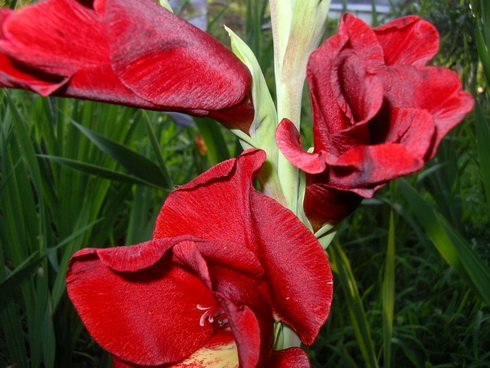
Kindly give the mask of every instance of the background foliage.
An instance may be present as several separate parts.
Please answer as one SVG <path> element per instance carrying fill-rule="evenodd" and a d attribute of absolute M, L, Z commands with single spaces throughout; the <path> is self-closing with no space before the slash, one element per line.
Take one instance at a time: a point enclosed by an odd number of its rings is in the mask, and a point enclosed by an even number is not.
<path fill-rule="evenodd" d="M 475 94 L 477 109 L 445 139 L 437 156 L 421 173 L 392 183 L 363 205 L 343 223 L 336 241 L 328 251 L 336 276 L 335 299 L 331 316 L 309 352 L 313 367 L 490 367 L 490 288 L 488 263 L 490 259 L 490 218 L 488 214 L 490 202 L 490 88 L 490 7 L 485 0 L 418 0 L 392 2 L 392 17 L 407 14 L 419 14 L 435 23 L 441 33 L 441 51 L 434 64 L 450 67 L 460 73 L 466 88 Z M 66 295 L 64 277 L 68 260 L 75 251 L 86 246 L 100 247 L 133 244 L 149 239 L 156 215 L 167 194 L 174 186 L 188 182 L 211 165 L 238 154 L 240 149 L 232 136 L 215 122 L 198 119 L 193 122 L 183 117 L 91 102 L 40 97 L 23 91 L 0 91 L 0 367 L 110 367 L 110 360 L 85 331 Z M 212 33 L 227 43 L 219 25 L 224 22 L 241 33 L 258 56 L 273 91 L 272 50 L 266 0 L 213 1 L 209 8 L 208 26 Z M 309 100 L 305 93 L 303 133 L 305 140 L 311 139 Z M 330 33 L 336 28 L 336 21 L 331 19 L 328 29 Z M 5 4 L 15 8 L 16 0 L 9 0 Z M 381 23 L 384 15 L 372 14 Z"/>

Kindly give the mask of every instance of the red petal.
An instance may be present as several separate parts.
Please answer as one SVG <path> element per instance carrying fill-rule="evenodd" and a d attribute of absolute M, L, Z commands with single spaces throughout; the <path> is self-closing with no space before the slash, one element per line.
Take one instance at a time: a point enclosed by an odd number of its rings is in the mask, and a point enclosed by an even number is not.
<path fill-rule="evenodd" d="M 164 110 L 162 106 L 157 106 L 147 101 L 142 99 L 136 95 L 129 89 L 121 83 L 109 64 L 102 64 L 98 66 L 81 70 L 77 72 L 72 76 L 67 84 L 54 93 L 55 95 L 69 97 L 94 100 L 125 105 L 157 110 Z"/>
<path fill-rule="evenodd" d="M 470 94 L 461 90 L 462 86 L 459 76 L 454 72 L 446 68 L 436 67 L 426 67 L 422 69 L 411 66 L 404 66 L 398 65 L 390 68 L 384 76 L 384 84 L 386 89 L 385 96 L 389 103 L 390 108 L 395 107 L 406 108 L 425 109 L 433 116 L 436 127 L 436 137 L 428 158 L 433 157 L 438 145 L 447 132 L 462 120 L 473 107 L 474 103 Z"/>
<path fill-rule="evenodd" d="M 0 54 L 0 87 L 27 89 L 32 90 L 44 96 L 46 96 L 54 92 L 67 82 L 67 78 L 60 77 L 51 75 L 30 69 L 14 61 L 5 55 Z"/>
<path fill-rule="evenodd" d="M 158 107 L 138 97 L 121 83 L 111 68 L 109 50 L 102 24 L 99 17 L 93 9 L 75 0 L 47 0 L 24 8 L 11 15 L 3 27 L 3 38 L 0 42 L 0 49 L 16 61 L 10 60 L 10 67 L 1 69 L 11 78 L 15 78 L 16 83 L 4 86 L 29 89 L 46 96 L 53 93 L 63 96 L 92 99 L 108 102 L 118 103 L 155 109 Z"/>
<path fill-rule="evenodd" d="M 188 269 L 192 270 L 194 274 L 198 276 L 205 285 L 210 289 L 212 288 L 212 283 L 211 278 L 206 260 L 203 257 L 199 252 L 197 247 L 194 242 L 182 242 L 173 247 L 173 262 L 179 264 Z"/>
<path fill-rule="evenodd" d="M 273 341 L 273 322 L 271 310 L 258 287 L 261 280 L 255 280 L 242 273 L 235 270 L 233 265 L 207 264 L 194 243 L 188 242 L 183 242 L 174 247 L 174 256 L 175 262 L 182 262 L 183 267 L 192 269 L 213 291 L 213 295 L 219 300 L 231 328 L 238 347 L 238 353 L 241 367 L 257 367 L 257 362 L 264 359 L 268 353 Z"/>
<path fill-rule="evenodd" d="M 361 19 L 349 13 L 345 13 L 342 17 L 339 26 L 339 34 L 348 37 L 349 48 L 354 50 L 361 60 L 366 63 L 368 72 L 372 73 L 376 71 L 384 65 L 383 51 L 372 28 Z"/>
<path fill-rule="evenodd" d="M 243 245 L 257 254 L 264 268 L 273 308 L 283 321 L 291 326 L 307 344 L 311 344 L 328 315 L 332 295 L 331 274 L 326 256 L 316 239 L 294 214 L 273 200 L 253 189 L 252 181 L 264 160 L 264 152 L 256 150 L 248 150 L 236 159 L 227 161 L 216 166 L 193 181 L 170 194 L 158 217 L 154 237 L 158 238 L 189 234 L 211 240 L 226 239 Z M 206 218 L 207 222 L 202 222 L 202 218 Z M 291 270 L 291 263 L 296 266 Z"/>
<path fill-rule="evenodd" d="M 349 135 L 360 138 L 364 137 L 363 143 L 367 143 L 365 139 L 369 137 L 365 123 L 377 113 L 383 101 L 382 86 L 381 80 L 376 76 L 376 72 L 384 67 L 383 55 L 382 50 L 372 29 L 362 21 L 347 13 L 342 19 L 338 35 L 329 38 L 310 56 L 307 72 L 307 77 L 310 88 L 310 96 L 312 101 L 314 120 L 315 152 L 324 151 L 330 154 L 341 154 L 350 143 L 346 142 L 330 142 L 334 134 L 349 129 L 356 129 L 355 133 Z"/>
<path fill-rule="evenodd" d="M 310 366 L 307 354 L 301 348 L 293 347 L 295 348 L 284 349 L 286 350 L 275 351 L 272 353 L 272 357 L 270 365 L 271 368 L 309 368 Z"/>
<path fill-rule="evenodd" d="M 250 220 L 249 198 L 253 180 L 265 160 L 265 152 L 258 150 L 248 150 L 236 159 L 232 159 L 219 164 L 202 174 L 188 184 L 180 187 L 169 195 L 157 219 L 153 238 L 172 237 L 182 235 L 191 235 L 206 239 L 218 240 L 223 239 L 250 247 L 252 230 Z"/>
<path fill-rule="evenodd" d="M 142 365 L 157 365 L 179 361 L 203 346 L 212 334 L 213 328 L 209 325 L 200 326 L 200 319 L 203 312 L 197 308 L 198 304 L 208 306 L 216 305 L 217 301 L 212 296 L 209 290 L 199 278 L 181 268 L 160 262 L 136 272 L 116 272 L 101 262 L 96 250 L 87 248 L 73 255 L 67 275 L 67 285 L 69 296 L 88 330 L 101 346 L 123 360 Z M 131 252 L 132 247 L 123 247 L 124 251 L 119 248 L 104 249 L 104 259 L 119 264 L 126 260 L 134 262 L 137 257 L 129 257 L 123 253 Z M 134 249 L 144 257 L 149 255 L 152 264 L 155 256 L 152 251 L 143 251 L 141 245 Z M 118 256 L 122 256 L 119 262 L 114 261 Z M 113 250 L 115 255 L 108 255 Z"/>
<path fill-rule="evenodd" d="M 308 153 L 303 150 L 301 143 L 300 134 L 292 122 L 287 119 L 283 119 L 276 130 L 276 138 L 277 144 L 284 156 L 295 166 L 308 173 L 319 173 L 325 170 L 326 166 L 325 161 L 320 153 Z"/>
<path fill-rule="evenodd" d="M 389 112 L 391 116 L 385 116 L 381 114 L 380 118 L 370 123 L 371 129 L 372 141 L 374 144 L 379 143 L 400 143 L 404 146 L 416 157 L 424 159 L 434 142 L 436 127 L 432 115 L 426 110 L 402 108 L 404 109 L 392 108 Z"/>
<path fill-rule="evenodd" d="M 250 75 L 248 69 L 227 49 L 223 45 L 207 34 L 152 1 L 114 0 L 105 0 L 104 20 L 109 41 L 113 69 L 124 84 L 140 97 L 157 105 L 190 109 L 216 110 L 240 104 L 247 93 L 250 85 Z"/>
<path fill-rule="evenodd" d="M 373 28 L 379 42 L 383 48 L 385 61 L 387 65 L 398 64 L 403 64 L 419 66 L 423 66 L 432 59 L 437 52 L 439 47 L 439 35 L 435 27 L 430 23 L 415 16 L 409 16 L 396 19 L 382 26 Z"/>
<path fill-rule="evenodd" d="M 23 8 L 11 15 L 3 26 L 3 36 L 4 40 L 0 41 L 0 48 L 3 52 L 30 67 L 35 68 L 47 73 L 68 77 L 83 69 L 95 67 L 105 63 L 109 63 L 109 54 L 102 26 L 96 13 L 89 7 L 76 0 L 47 0 Z"/>
<path fill-rule="evenodd" d="M 264 344 L 261 340 L 262 338 L 260 324 L 256 317 L 255 313 L 246 305 L 238 306 L 231 302 L 224 299 L 221 300 L 221 304 L 229 317 L 230 325 L 232 329 L 235 340 L 237 344 L 240 363 L 240 368 L 253 368 L 257 367 L 261 354 L 261 349 L 265 347 L 266 350 L 270 349 L 272 344 L 272 335 L 270 335 L 271 341 Z M 272 318 L 270 321 L 270 331 L 272 334 Z"/>
<path fill-rule="evenodd" d="M 313 343 L 329 314 L 333 293 L 333 279 L 327 257 L 314 235 L 303 225 L 293 213 L 276 202 L 258 192 L 254 192 L 252 196 L 253 220 L 257 225 L 253 232 L 256 238 L 254 243 L 266 271 L 265 275 L 271 297 L 272 307 L 281 320 L 293 328 L 303 342 L 308 345 Z"/>
<path fill-rule="evenodd" d="M 207 240 L 198 241 L 197 239 L 193 241 L 196 246 L 198 251 L 208 260 L 213 263 L 223 265 L 250 277 L 258 280 L 262 280 L 264 271 L 260 262 L 256 255 L 242 244 L 241 244 L 221 239 L 219 241 Z"/>
<path fill-rule="evenodd" d="M 336 62 L 334 73 L 332 77 L 334 85 L 338 95 L 337 102 L 350 123 L 342 130 L 331 135 L 332 144 L 335 148 L 334 152 L 341 154 L 353 145 L 362 144 L 369 144 L 370 138 L 368 123 L 379 111 L 383 103 L 383 88 L 382 79 L 369 71 L 368 67 L 361 58 L 354 53 L 348 52 L 343 52 Z M 328 114 L 328 110 L 324 112 Z"/>
<path fill-rule="evenodd" d="M 336 35 L 326 40 L 317 50 L 312 53 L 309 59 L 307 67 L 307 78 L 310 89 L 310 96 L 312 104 L 314 120 L 314 128 L 315 146 L 317 150 L 322 150 L 326 147 L 330 146 L 329 142 L 331 134 L 345 128 L 344 114 L 336 102 L 338 94 L 333 87 L 332 82 L 333 67 L 336 59 L 348 40 L 340 35 Z"/>
<path fill-rule="evenodd" d="M 0 86 L 30 89 L 44 95 L 55 93 L 56 95 L 90 99 L 152 109 L 180 111 L 199 116 L 211 116 L 227 125 L 247 131 L 253 117 L 253 107 L 249 102 L 250 74 L 247 68 L 225 47 L 208 35 L 149 0 L 138 1 L 118 0 L 98 0 L 93 2 L 82 0 L 46 0 L 24 8 L 10 15 L 5 10 L 0 16 L 3 20 L 2 35 L 0 42 Z"/>
<path fill-rule="evenodd" d="M 419 157 L 417 157 L 401 144 L 393 143 L 388 143 L 371 146 L 356 146 L 352 148 L 334 162 L 328 162 L 331 165 L 328 185 L 335 188 L 343 190 L 349 190 L 365 197 L 372 197 L 376 185 L 383 184 L 390 180 L 406 175 L 410 174 L 422 168 L 424 161 Z"/>
<path fill-rule="evenodd" d="M 4 54 L 0 54 L 0 86 L 2 87 L 31 89 L 43 95 L 48 95 L 57 89 L 67 81 L 67 79 L 63 77 L 50 75 L 39 71 L 35 71 L 14 61 Z M 3 31 L 4 25 L 8 18 L 14 14 L 14 12 L 6 8 L 0 8 L 0 44 L 4 38 Z"/>
<path fill-rule="evenodd" d="M 162 258 L 166 252 L 179 242 L 179 238 L 175 239 L 159 239 L 150 241 L 136 245 L 103 249 L 98 249 L 96 252 L 101 262 L 113 270 L 119 272 L 133 272 L 148 268 L 152 266 Z M 79 257 L 82 254 L 77 253 Z"/>
<path fill-rule="evenodd" d="M 355 210 L 363 198 L 353 192 L 337 190 L 321 183 L 323 182 L 319 179 L 318 183 L 311 184 L 307 186 L 304 203 L 304 210 L 310 222 L 315 230 L 319 229 L 325 223 L 335 224 Z"/>

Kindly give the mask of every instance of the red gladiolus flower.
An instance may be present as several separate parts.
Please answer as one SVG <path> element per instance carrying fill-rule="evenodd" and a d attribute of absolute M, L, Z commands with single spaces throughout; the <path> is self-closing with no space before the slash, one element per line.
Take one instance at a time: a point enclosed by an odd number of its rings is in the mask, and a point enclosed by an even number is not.
<path fill-rule="evenodd" d="M 249 105 L 250 74 L 247 68 L 224 46 L 207 34 L 150 0 L 45 0 L 14 12 L 5 8 L 0 9 L 0 86 L 32 90 L 43 95 L 56 95 L 96 100 L 157 110 L 180 111 L 199 116 L 210 116 L 229 126 L 238 127 L 246 131 L 253 119 L 253 108 Z"/>
<path fill-rule="evenodd" d="M 338 220 L 354 209 L 363 197 L 372 197 L 375 191 L 390 180 L 412 173 L 422 168 L 425 162 L 434 156 L 439 143 L 447 132 L 463 119 L 473 106 L 472 96 L 463 90 L 457 74 L 445 68 L 425 65 L 438 51 L 439 36 L 433 25 L 415 16 L 410 16 L 394 20 L 383 26 L 372 29 L 366 23 L 350 14 L 345 14 L 341 20 L 338 34 L 328 39 L 310 56 L 307 73 L 314 118 L 314 150 L 311 154 L 302 150 L 298 132 L 289 120 L 282 121 L 276 134 L 280 149 L 293 164 L 310 174 L 305 203 L 305 211 L 313 223 L 320 224 L 326 220 Z"/>
<path fill-rule="evenodd" d="M 264 151 L 248 150 L 236 159 L 225 161 L 169 195 L 158 217 L 153 240 L 134 246 L 100 249 L 86 248 L 76 253 L 71 260 L 67 276 L 68 293 L 88 330 L 100 345 L 113 354 L 116 367 L 162 366 L 169 367 L 249 367 L 309 367 L 306 355 L 299 347 L 272 352 L 274 320 L 290 325 L 305 344 L 312 344 L 328 315 L 332 296 L 332 276 L 328 261 L 317 240 L 293 213 L 253 188 L 252 182 L 265 160 Z"/>

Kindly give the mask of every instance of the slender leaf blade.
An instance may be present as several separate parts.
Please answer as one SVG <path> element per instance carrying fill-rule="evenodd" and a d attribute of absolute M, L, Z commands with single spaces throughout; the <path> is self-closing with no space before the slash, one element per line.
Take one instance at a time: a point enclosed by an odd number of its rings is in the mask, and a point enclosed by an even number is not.
<path fill-rule="evenodd" d="M 378 364 L 371 335 L 370 328 L 364 308 L 361 296 L 360 296 L 356 280 L 351 267 L 349 260 L 337 240 L 329 248 L 329 253 L 331 257 L 332 267 L 338 274 L 345 296 L 351 322 L 355 336 L 364 359 L 364 366 L 368 368 L 377 368 Z"/>
<path fill-rule="evenodd" d="M 207 149 L 207 153 L 208 159 L 211 165 L 215 165 L 230 158 L 231 158 L 225 139 L 218 124 L 212 120 L 207 118 L 200 119 L 195 119 L 196 124 L 203 139 L 206 144 Z"/>
<path fill-rule="evenodd" d="M 478 160 L 480 168 L 481 177 L 483 184 L 485 192 L 488 206 L 490 203 L 490 145 L 487 143 L 490 142 L 490 128 L 484 116 L 480 103 L 476 99 L 475 104 L 475 115 L 476 135 L 478 154 Z"/>
<path fill-rule="evenodd" d="M 486 303 L 490 305 L 490 290 L 487 285 L 490 285 L 490 273 L 487 267 L 468 244 L 431 204 L 424 200 L 417 191 L 410 186 L 403 180 L 398 180 L 399 188 L 412 207 L 419 221 L 425 229 L 429 237 L 441 255 L 453 269 L 461 275 Z"/>
<path fill-rule="evenodd" d="M 159 166 L 144 156 L 111 139 L 108 138 L 77 123 L 72 122 L 76 127 L 100 149 L 114 159 L 120 164 L 127 169 L 130 173 L 144 181 L 152 184 L 155 186 L 168 189 L 171 189 L 171 184 L 162 172 Z"/>
<path fill-rule="evenodd" d="M 382 289 L 383 328 L 383 357 L 384 367 L 387 368 L 391 367 L 392 357 L 393 316 L 394 314 L 395 290 L 395 234 L 394 215 L 392 210 L 390 214 L 390 221 L 386 255 L 385 266 Z"/>
<path fill-rule="evenodd" d="M 143 180 L 137 177 L 133 176 L 107 169 L 94 165 L 62 157 L 47 155 L 38 155 L 40 156 L 56 162 L 67 167 L 74 169 L 93 175 L 106 179 L 129 183 L 134 184 L 145 185 L 158 188 L 159 189 L 165 189 L 152 183 Z"/>

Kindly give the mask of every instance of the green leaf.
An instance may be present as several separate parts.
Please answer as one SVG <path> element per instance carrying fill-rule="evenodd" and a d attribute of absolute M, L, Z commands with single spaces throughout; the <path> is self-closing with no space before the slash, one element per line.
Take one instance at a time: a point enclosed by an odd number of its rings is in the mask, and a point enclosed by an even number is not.
<path fill-rule="evenodd" d="M 13 271 L 3 280 L 0 283 L 0 295 L 2 296 L 0 299 L 0 309 L 2 309 L 13 296 L 14 293 L 25 278 L 32 274 L 41 261 L 46 255 L 39 255 L 38 251 L 33 253 L 26 259 Z"/>
<path fill-rule="evenodd" d="M 390 216 L 390 221 L 384 273 L 382 288 L 383 325 L 383 357 L 384 367 L 388 368 L 391 367 L 392 359 L 392 347 L 393 325 L 394 306 L 395 298 L 395 234 L 394 215 L 392 210 Z"/>
<path fill-rule="evenodd" d="M 158 164 L 161 172 L 169 188 L 173 188 L 173 183 L 171 178 L 168 172 L 164 159 L 161 152 L 157 138 L 153 129 L 147 113 L 145 110 L 144 114 L 145 118 L 144 121 L 150 140 L 153 150 L 157 159 Z"/>
<path fill-rule="evenodd" d="M 364 367 L 371 368 L 377 368 L 378 364 L 371 336 L 371 332 L 363 304 L 349 260 L 337 240 L 329 248 L 329 254 L 333 269 L 337 274 L 341 284 L 346 299 L 346 303 L 348 310 L 353 330 L 364 360 Z"/>
<path fill-rule="evenodd" d="M 75 232 L 71 235 L 55 246 L 48 248 L 45 254 L 40 254 L 39 251 L 35 251 L 10 273 L 4 280 L 0 281 L 0 294 L 2 297 L 0 300 L 0 309 L 3 308 L 27 277 L 31 275 L 36 268 L 45 257 L 51 253 L 55 252 L 68 244 L 68 243 L 86 233 L 91 228 L 101 221 L 103 219 L 99 219 L 84 227 Z"/>
<path fill-rule="evenodd" d="M 490 58 L 489 51 L 485 42 L 480 26 L 479 26 L 478 21 L 475 28 L 475 36 L 477 47 L 478 53 L 483 69 L 484 74 L 487 82 L 487 85 L 490 86 Z"/>
<path fill-rule="evenodd" d="M 475 252 L 470 245 L 447 221 L 443 216 L 436 212 L 435 215 L 439 223 L 446 233 L 457 252 L 462 264 L 472 283 L 473 288 L 477 290 L 477 291 L 485 302 L 490 306 L 490 269 Z"/>
<path fill-rule="evenodd" d="M 233 132 L 245 141 L 245 143 L 250 146 L 246 148 L 254 147 L 263 149 L 267 151 L 274 152 L 277 156 L 277 146 L 275 140 L 275 130 L 278 124 L 276 109 L 265 79 L 258 62 L 252 51 L 245 42 L 238 37 L 232 30 L 226 28 L 230 37 L 233 51 L 236 56 L 247 66 L 251 73 L 253 82 L 252 89 L 252 98 L 254 102 L 255 115 L 254 120 L 250 128 L 250 137 L 244 136 L 243 132 L 233 130 Z"/>
<path fill-rule="evenodd" d="M 490 128 L 484 116 L 480 103 L 475 99 L 475 114 L 476 136 L 478 152 L 478 160 L 480 168 L 481 177 L 485 191 L 488 206 L 490 204 L 490 144 L 487 143 L 490 142 Z"/>
<path fill-rule="evenodd" d="M 172 188 L 172 184 L 169 180 L 168 173 L 167 177 L 162 171 L 160 167 L 142 155 L 126 147 L 83 126 L 74 122 L 71 122 L 100 149 L 126 168 L 129 172 L 143 181 L 150 183 L 154 186 L 170 190 Z"/>
<path fill-rule="evenodd" d="M 231 158 L 226 142 L 220 127 L 218 123 L 208 118 L 202 118 L 198 119 L 194 119 L 196 124 L 203 139 L 206 145 L 207 149 L 207 156 L 210 164 L 213 166 L 220 162 L 224 161 Z"/>
<path fill-rule="evenodd" d="M 420 194 L 403 180 L 398 180 L 398 184 L 401 191 L 411 206 L 419 222 L 425 229 L 429 237 L 441 255 L 452 268 L 463 277 L 474 290 L 489 306 L 490 304 L 490 271 L 470 246 L 430 203 L 425 200 Z"/>
<path fill-rule="evenodd" d="M 37 155 L 40 157 L 46 158 L 53 161 L 70 168 L 74 169 L 93 175 L 103 178 L 111 180 L 141 185 L 145 185 L 153 187 L 160 189 L 167 189 L 155 185 L 155 184 L 145 181 L 137 177 L 110 170 L 94 165 L 74 160 L 56 156 L 44 155 Z"/>
<path fill-rule="evenodd" d="M 239 130 L 232 130 L 241 140 L 243 148 L 260 148 L 267 152 L 267 159 L 259 175 L 259 178 L 264 192 L 267 192 L 272 197 L 284 205 L 286 202 L 282 188 L 285 180 L 279 180 L 278 174 L 279 150 L 275 140 L 275 132 L 278 122 L 276 109 L 265 79 L 258 62 L 255 56 L 246 43 L 242 40 L 230 29 L 226 28 L 231 39 L 232 49 L 235 54 L 248 68 L 252 75 L 252 98 L 254 102 L 255 114 L 254 119 L 249 132 L 250 136 Z M 291 191 L 296 195 L 297 191 Z M 293 168 L 296 173 L 298 169 Z"/>

